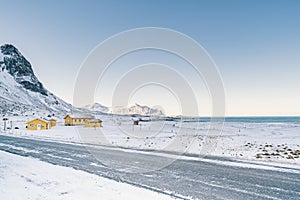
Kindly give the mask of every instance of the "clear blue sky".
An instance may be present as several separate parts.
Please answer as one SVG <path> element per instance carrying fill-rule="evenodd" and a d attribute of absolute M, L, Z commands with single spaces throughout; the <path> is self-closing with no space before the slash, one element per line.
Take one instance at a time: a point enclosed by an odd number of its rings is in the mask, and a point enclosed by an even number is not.
<path fill-rule="evenodd" d="M 213 0 L 207 1 L 174 1 L 159 0 L 137 1 L 66 1 L 34 1 L 30 0 L 24 1 L 7 0 L 0 2 L 1 7 L 0 16 L 1 25 L 0 34 L 0 44 L 12 43 L 25 55 L 32 64 L 38 77 L 48 89 L 68 102 L 72 103 L 73 89 L 77 73 L 81 64 L 91 50 L 102 41 L 111 36 L 125 30 L 141 27 L 162 27 L 177 30 L 193 38 L 206 49 L 217 65 L 223 78 L 227 99 L 227 115 L 300 115 L 300 11 L 300 1 L 257 0 L 241 1 L 237 0 L 217 1 Z M 100 103 L 109 105 L 109 100 L 99 96 Z"/>

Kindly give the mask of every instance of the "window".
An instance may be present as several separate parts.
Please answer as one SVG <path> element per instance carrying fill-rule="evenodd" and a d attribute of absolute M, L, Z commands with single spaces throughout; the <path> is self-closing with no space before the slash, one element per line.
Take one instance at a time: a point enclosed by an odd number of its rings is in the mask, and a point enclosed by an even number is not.
<path fill-rule="evenodd" d="M 34 126 L 34 124 L 30 124 L 30 127 L 33 128 Z"/>

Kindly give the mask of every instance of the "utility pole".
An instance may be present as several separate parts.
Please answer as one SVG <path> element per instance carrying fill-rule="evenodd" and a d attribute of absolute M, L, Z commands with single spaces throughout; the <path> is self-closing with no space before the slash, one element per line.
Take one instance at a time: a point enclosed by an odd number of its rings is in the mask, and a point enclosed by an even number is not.
<path fill-rule="evenodd" d="M 9 119 L 7 118 L 3 118 L 4 124 L 4 131 L 6 131 L 6 121 Z"/>

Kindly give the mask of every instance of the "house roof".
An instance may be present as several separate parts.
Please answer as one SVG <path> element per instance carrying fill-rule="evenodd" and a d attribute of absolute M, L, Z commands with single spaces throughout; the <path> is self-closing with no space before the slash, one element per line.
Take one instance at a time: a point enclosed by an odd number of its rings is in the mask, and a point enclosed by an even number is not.
<path fill-rule="evenodd" d="M 41 118 L 36 118 L 32 120 L 27 122 L 26 124 L 29 124 L 35 121 L 40 121 L 44 123 L 48 123 L 48 121 L 40 119 Z"/>
<path fill-rule="evenodd" d="M 75 113 L 77 114 L 69 114 L 64 117 L 64 119 L 68 116 L 69 116 L 74 119 L 94 119 L 94 116 L 87 114 Z"/>
<path fill-rule="evenodd" d="M 52 118 L 50 119 L 48 120 L 50 121 L 58 121 L 56 119 Z"/>
<path fill-rule="evenodd" d="M 91 119 L 93 120 L 89 120 L 89 122 L 93 123 L 102 122 L 102 120 L 98 119 Z"/>

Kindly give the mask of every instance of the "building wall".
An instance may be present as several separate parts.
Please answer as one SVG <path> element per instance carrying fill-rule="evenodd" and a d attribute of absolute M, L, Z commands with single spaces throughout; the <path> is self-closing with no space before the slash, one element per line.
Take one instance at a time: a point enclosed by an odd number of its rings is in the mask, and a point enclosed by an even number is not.
<path fill-rule="evenodd" d="M 84 125 L 88 120 L 89 119 L 78 118 L 77 119 L 73 119 L 73 124 L 76 125 Z"/>
<path fill-rule="evenodd" d="M 27 125 L 27 129 L 30 130 L 45 130 L 49 128 L 49 124 L 40 120 L 35 120 L 31 122 L 26 124 Z M 38 128 L 39 127 L 41 128 Z"/>
<path fill-rule="evenodd" d="M 85 127 L 102 127 L 102 123 L 100 122 L 87 122 L 86 124 L 85 122 Z"/>
<path fill-rule="evenodd" d="M 54 120 L 50 120 L 50 125 L 51 127 L 56 126 L 56 121 Z"/>
<path fill-rule="evenodd" d="M 76 119 L 69 117 L 71 116 L 67 116 L 65 119 L 65 124 L 66 126 L 71 125 L 85 125 L 85 124 L 88 120 L 89 119 L 81 118 L 74 118 Z"/>
<path fill-rule="evenodd" d="M 65 125 L 68 126 L 69 125 L 73 125 L 73 119 L 69 116 L 68 115 L 65 119 Z"/>

